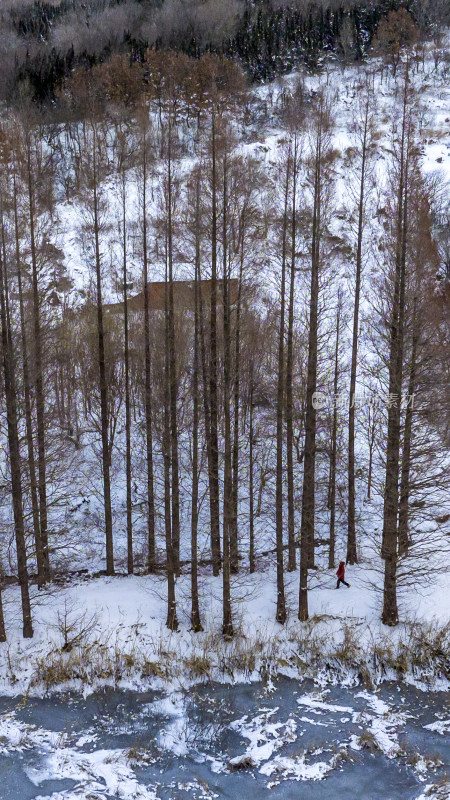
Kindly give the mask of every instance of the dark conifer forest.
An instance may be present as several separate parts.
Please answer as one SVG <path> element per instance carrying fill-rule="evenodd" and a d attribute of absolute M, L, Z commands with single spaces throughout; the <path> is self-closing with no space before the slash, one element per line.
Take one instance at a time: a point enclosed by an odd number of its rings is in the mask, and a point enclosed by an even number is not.
<path fill-rule="evenodd" d="M 4 99 L 15 102 L 24 92 L 40 105 L 52 101 L 73 68 L 90 67 L 108 60 L 113 53 L 127 54 L 131 61 L 142 61 L 147 48 L 175 50 L 196 58 L 209 51 L 238 61 L 252 81 L 266 81 L 301 64 L 315 70 L 326 57 L 356 62 L 367 56 L 380 20 L 393 10 L 406 9 L 425 35 L 434 35 L 448 20 L 450 13 L 447 0 L 329 0 L 288 0 L 233 0 L 226 2 L 214 0 L 50 0 L 5 0 L 0 9 L 0 63 L 3 78 L 0 91 Z"/>

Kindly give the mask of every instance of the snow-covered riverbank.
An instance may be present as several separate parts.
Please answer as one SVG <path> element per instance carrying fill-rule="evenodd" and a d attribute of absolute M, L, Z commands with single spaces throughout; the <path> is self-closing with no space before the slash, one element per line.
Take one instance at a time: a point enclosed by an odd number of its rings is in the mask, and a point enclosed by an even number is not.
<path fill-rule="evenodd" d="M 449 574 L 440 574 L 433 585 L 405 588 L 402 593 L 402 624 L 391 630 L 380 622 L 381 576 L 366 563 L 346 569 L 351 588 L 335 589 L 334 571 L 317 570 L 310 582 L 310 621 L 301 624 L 296 617 L 298 574 L 288 574 L 287 591 L 290 613 L 285 627 L 275 622 L 275 576 L 272 570 L 252 575 L 244 572 L 233 579 L 236 636 L 228 643 L 221 635 L 221 578 L 201 577 L 201 611 L 205 631 L 195 634 L 190 629 L 190 580 L 187 574 L 177 580 L 179 631 L 174 633 L 165 628 L 166 581 L 158 576 L 85 577 L 65 586 L 34 592 L 35 636 L 31 641 L 22 640 L 17 587 L 11 587 L 4 593 L 9 641 L 0 646 L 0 694 L 42 694 L 50 688 L 75 688 L 87 692 L 105 684 L 142 690 L 152 685 L 189 685 L 200 680 L 256 680 L 277 672 L 294 677 L 312 677 L 318 682 L 373 683 L 398 678 L 435 688 L 446 688 L 450 678 L 450 625 L 448 617 Z"/>

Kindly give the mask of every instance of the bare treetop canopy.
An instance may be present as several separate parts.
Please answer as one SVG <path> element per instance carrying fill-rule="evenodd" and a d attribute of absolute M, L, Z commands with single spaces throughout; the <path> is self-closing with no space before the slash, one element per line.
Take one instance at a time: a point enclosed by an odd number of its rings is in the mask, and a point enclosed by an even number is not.
<path fill-rule="evenodd" d="M 195 284 L 193 280 L 173 281 L 174 306 L 180 309 L 194 310 L 195 300 Z M 147 283 L 147 293 L 150 311 L 163 311 L 165 307 L 166 282 L 161 281 Z M 144 291 L 138 294 L 128 299 L 128 308 L 132 311 L 144 311 Z M 201 296 L 203 303 L 209 306 L 211 295 L 211 279 L 200 280 Z M 228 279 L 228 287 L 230 303 L 235 304 L 238 298 L 238 278 Z M 216 280 L 216 289 L 217 305 L 221 305 L 223 301 L 223 280 Z M 105 309 L 114 313 L 123 311 L 123 302 L 105 305 Z"/>

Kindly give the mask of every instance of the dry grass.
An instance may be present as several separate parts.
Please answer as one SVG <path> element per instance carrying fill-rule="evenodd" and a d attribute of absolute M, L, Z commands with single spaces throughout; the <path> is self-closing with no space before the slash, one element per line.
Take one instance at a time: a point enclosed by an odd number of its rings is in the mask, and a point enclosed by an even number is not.
<path fill-rule="evenodd" d="M 374 753 L 380 749 L 375 737 L 373 733 L 368 730 L 363 730 L 358 739 L 358 743 L 362 749 L 368 749 L 372 753 Z"/>
<path fill-rule="evenodd" d="M 394 636 L 392 631 L 363 638 L 360 622 L 350 620 L 341 623 L 340 632 L 337 621 L 333 633 L 329 633 L 330 621 L 318 617 L 302 624 L 289 624 L 283 629 L 264 628 L 247 632 L 237 624 L 234 639 L 226 642 L 218 630 L 210 630 L 204 633 L 167 636 L 163 634 L 152 639 L 142 640 L 137 637 L 125 646 L 117 639 L 82 641 L 70 650 L 53 648 L 35 659 L 30 685 L 35 687 L 42 683 L 48 690 L 75 680 L 92 687 L 102 681 L 117 686 L 124 679 L 144 680 L 161 679 L 220 680 L 223 676 L 236 680 L 255 678 L 268 682 L 279 674 L 296 672 L 299 678 L 316 678 L 335 683 L 352 675 L 355 682 L 373 688 L 385 677 L 403 679 L 407 674 L 432 686 L 436 678 L 450 679 L 450 624 L 440 629 L 432 625 L 407 622 Z M 21 672 L 20 653 L 8 652 L 8 672 L 12 683 Z"/>

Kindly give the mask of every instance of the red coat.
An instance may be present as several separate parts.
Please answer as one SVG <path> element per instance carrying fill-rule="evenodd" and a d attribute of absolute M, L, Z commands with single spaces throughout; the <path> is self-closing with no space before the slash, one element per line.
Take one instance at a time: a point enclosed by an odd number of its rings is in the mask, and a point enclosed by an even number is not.
<path fill-rule="evenodd" d="M 336 573 L 337 577 L 342 580 L 345 578 L 345 564 L 343 563 L 341 564 L 340 564 Z"/>

